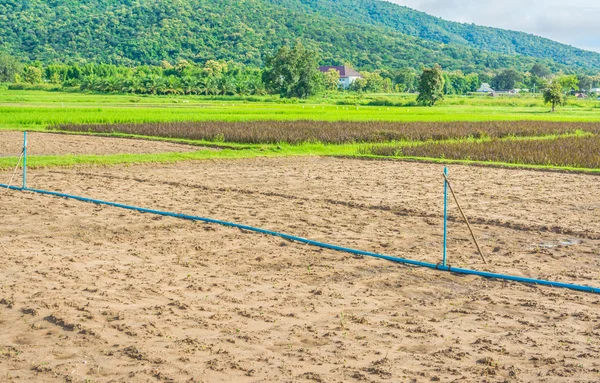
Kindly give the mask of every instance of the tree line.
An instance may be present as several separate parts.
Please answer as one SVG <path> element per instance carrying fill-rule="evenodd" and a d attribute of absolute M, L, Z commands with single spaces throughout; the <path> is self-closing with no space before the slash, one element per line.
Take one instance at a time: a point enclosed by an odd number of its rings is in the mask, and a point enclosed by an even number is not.
<path fill-rule="evenodd" d="M 320 60 L 316 51 L 298 42 L 293 45 L 284 45 L 272 56 L 267 58 L 264 68 L 228 61 L 208 60 L 201 64 L 179 59 L 175 64 L 164 60 L 160 65 L 129 66 L 99 63 L 77 64 L 56 63 L 46 64 L 36 62 L 23 64 L 17 59 L 5 54 L 0 54 L 0 82 L 20 84 L 52 84 L 56 86 L 93 92 L 167 95 L 171 94 L 190 95 L 258 95 L 277 94 L 286 98 L 304 98 L 327 92 L 339 92 L 339 74 L 335 69 L 323 74 L 318 70 Z M 581 90 L 600 87 L 600 76 L 553 74 L 547 66 L 537 63 L 527 72 L 520 72 L 511 68 L 495 72 L 470 73 L 466 74 L 461 71 L 444 71 L 440 68 L 434 71 L 440 77 L 435 79 L 436 95 L 466 94 L 477 91 L 482 83 L 490 83 L 495 90 L 525 89 L 541 91 L 549 87 L 553 79 L 560 79 L 562 88 Z M 363 77 L 353 82 L 347 91 L 361 93 L 423 92 L 422 85 L 423 76 L 430 74 L 431 69 L 423 68 L 419 71 L 408 67 L 394 69 L 384 69 L 360 72 Z"/>
<path fill-rule="evenodd" d="M 551 112 L 555 112 L 556 106 L 561 105 L 565 105 L 567 101 L 567 94 L 580 91 L 580 86 L 587 87 L 600 82 L 598 77 L 570 75 L 554 76 L 543 67 L 536 64 L 530 72 L 531 79 L 541 86 L 544 102 L 552 106 Z M 447 84 L 446 76 L 439 64 L 433 67 L 424 69 L 418 81 L 418 91 L 417 102 L 424 106 L 433 106 L 439 101 L 444 100 L 445 91 Z M 502 81 L 509 83 L 509 90 L 515 85 L 518 85 L 514 79 L 510 80 L 511 76 L 523 76 L 510 68 L 495 76 L 495 82 Z M 596 95 L 590 88 L 590 94 Z"/>

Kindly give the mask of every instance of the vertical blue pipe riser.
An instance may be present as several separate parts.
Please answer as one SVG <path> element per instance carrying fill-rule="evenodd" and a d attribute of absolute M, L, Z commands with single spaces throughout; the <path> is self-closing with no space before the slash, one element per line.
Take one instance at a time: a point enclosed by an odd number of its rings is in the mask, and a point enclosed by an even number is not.
<path fill-rule="evenodd" d="M 447 217 L 448 189 L 448 185 L 447 180 L 448 179 L 444 178 L 444 220 L 443 231 L 444 229 L 443 238 L 443 256 L 442 265 L 447 267 Z M 447 177 L 448 173 L 448 169 L 446 166 L 444 169 L 444 173 Z"/>
<path fill-rule="evenodd" d="M 120 208 L 144 213 L 221 225 L 224 226 L 237 228 L 266 235 L 274 236 L 301 243 L 341 252 L 377 258 L 397 263 L 458 274 L 469 275 L 495 279 L 512 281 L 522 283 L 562 288 L 578 291 L 600 294 L 600 288 L 588 286 L 513 276 L 452 267 L 413 260 L 406 259 L 343 247 L 311 240 L 286 234 L 239 224 L 214 219 L 150 209 L 93 199 L 56 192 L 18 187 L 0 184 L 0 187 L 7 188 L 18 191 L 23 191 L 64 198 L 90 203 Z"/>
<path fill-rule="evenodd" d="M 23 153 L 23 172 L 22 187 L 23 189 L 27 189 L 27 133 L 25 130 L 24 134 Z"/>

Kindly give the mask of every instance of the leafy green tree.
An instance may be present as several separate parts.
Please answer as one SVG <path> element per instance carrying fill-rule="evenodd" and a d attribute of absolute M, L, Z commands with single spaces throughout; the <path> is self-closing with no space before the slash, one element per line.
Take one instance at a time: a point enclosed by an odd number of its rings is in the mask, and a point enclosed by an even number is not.
<path fill-rule="evenodd" d="M 228 68 L 226 63 L 214 60 L 208 60 L 205 64 L 203 69 L 207 76 L 217 78 L 215 77 L 220 77 L 223 73 L 227 71 Z"/>
<path fill-rule="evenodd" d="M 552 112 L 555 112 L 556 106 L 561 105 L 566 105 L 566 98 L 563 92 L 563 86 L 559 80 L 554 80 L 549 87 L 544 90 L 543 95 L 544 99 L 544 103 L 550 103 L 552 106 Z"/>
<path fill-rule="evenodd" d="M 486 71 L 484 72 L 480 72 L 479 75 L 479 79 L 481 83 L 484 83 L 491 84 L 492 81 L 495 75 L 495 74 L 491 72 Z"/>
<path fill-rule="evenodd" d="M 393 84 L 391 79 L 386 77 L 384 79 L 382 91 L 385 93 L 391 93 L 393 90 Z"/>
<path fill-rule="evenodd" d="M 443 72 L 444 86 L 444 95 L 451 95 L 456 93 L 456 92 L 449 74 L 445 72 Z"/>
<path fill-rule="evenodd" d="M 398 70 L 395 74 L 394 82 L 398 85 L 401 91 L 412 92 L 415 90 L 418 76 L 414 69 L 405 67 Z"/>
<path fill-rule="evenodd" d="M 559 84 L 561 85 L 563 92 L 577 91 L 580 89 L 579 86 L 579 80 L 577 76 L 575 75 L 564 75 L 566 76 L 561 76 L 556 79 Z"/>
<path fill-rule="evenodd" d="M 479 86 L 479 78 L 477 74 L 472 74 L 465 76 L 462 71 L 454 71 L 449 73 L 444 72 L 444 78 L 445 82 L 444 91 L 445 94 L 466 94 L 473 91 L 477 90 Z"/>
<path fill-rule="evenodd" d="M 327 71 L 327 72 L 323 73 L 323 81 L 325 89 L 329 91 L 334 91 L 338 90 L 339 86 L 340 73 L 336 70 L 332 68 Z"/>
<path fill-rule="evenodd" d="M 542 90 L 548 87 L 550 83 L 549 79 L 547 78 L 540 77 L 534 76 L 532 75 L 529 80 L 529 87 L 536 91 L 539 89 Z"/>
<path fill-rule="evenodd" d="M 462 71 L 456 71 L 451 73 L 450 73 L 449 77 L 456 94 L 465 94 L 470 91 L 469 84 L 467 78 Z"/>
<path fill-rule="evenodd" d="M 74 65 L 69 67 L 66 78 L 68 80 L 78 80 L 82 78 L 83 76 L 80 66 Z"/>
<path fill-rule="evenodd" d="M 62 84 L 66 80 L 68 71 L 69 69 L 69 65 L 61 64 L 50 64 L 45 67 L 43 71 L 44 75 L 44 78 L 54 84 Z"/>
<path fill-rule="evenodd" d="M 21 63 L 15 58 L 8 55 L 0 54 L 0 83 L 5 82 L 15 82 L 15 76 L 22 73 L 23 67 Z"/>
<path fill-rule="evenodd" d="M 223 76 L 218 79 L 217 84 L 218 94 L 223 95 L 231 95 L 235 94 L 236 87 L 235 86 L 234 78 L 229 76 Z"/>
<path fill-rule="evenodd" d="M 494 77 L 491 84 L 494 89 L 499 90 L 511 90 L 515 88 L 516 84 L 523 81 L 523 75 L 514 69 L 506 69 Z"/>
<path fill-rule="evenodd" d="M 293 98 L 291 97 L 305 98 L 317 94 L 322 86 L 322 77 L 321 73 L 318 69 L 318 58 L 316 52 L 306 48 L 298 41 L 293 48 L 286 46 L 281 47 L 275 56 L 268 60 L 269 68 L 263 73 L 263 79 L 267 88 L 274 93 L 279 93 L 282 97 Z"/>
<path fill-rule="evenodd" d="M 40 68 L 33 66 L 29 66 L 25 68 L 23 80 L 24 79 L 25 82 L 32 84 L 37 84 L 42 82 L 42 71 Z"/>
<path fill-rule="evenodd" d="M 399 93 L 403 93 L 407 92 L 406 86 L 403 84 L 395 84 L 393 87 L 393 91 Z"/>
<path fill-rule="evenodd" d="M 473 92 L 477 91 L 480 87 L 482 83 L 480 76 L 476 73 L 471 73 L 465 77 L 466 83 L 467 81 L 467 86 L 468 92 Z"/>
<path fill-rule="evenodd" d="M 379 71 L 373 72 L 362 72 L 363 77 L 366 82 L 364 85 L 364 91 L 367 92 L 378 93 L 384 91 L 385 82 Z"/>
<path fill-rule="evenodd" d="M 50 82 L 51 83 L 57 85 L 61 84 L 63 82 L 58 73 L 53 73 L 49 80 Z"/>
<path fill-rule="evenodd" d="M 357 79 L 350 85 L 349 90 L 361 93 L 365 92 L 367 87 L 367 79 L 363 77 L 364 78 L 359 78 Z"/>
<path fill-rule="evenodd" d="M 420 75 L 418 90 L 419 94 L 417 98 L 417 102 L 426 106 L 434 106 L 436 102 L 443 100 L 444 94 L 444 87 L 445 83 L 442 69 L 440 65 L 436 65 L 432 68 L 425 68 L 421 76 Z"/>
<path fill-rule="evenodd" d="M 175 67 L 176 70 L 178 74 L 183 74 L 187 69 L 191 67 L 191 65 L 187 60 L 181 59 L 180 59 Z"/>
<path fill-rule="evenodd" d="M 548 78 L 552 76 L 552 72 L 550 70 L 547 66 L 540 63 L 536 63 L 530 70 L 531 75 L 536 77 L 539 78 Z"/>
<path fill-rule="evenodd" d="M 593 86 L 593 78 L 592 76 L 584 75 L 581 74 L 577 76 L 578 80 L 578 88 L 581 90 L 585 91 L 589 91 Z"/>

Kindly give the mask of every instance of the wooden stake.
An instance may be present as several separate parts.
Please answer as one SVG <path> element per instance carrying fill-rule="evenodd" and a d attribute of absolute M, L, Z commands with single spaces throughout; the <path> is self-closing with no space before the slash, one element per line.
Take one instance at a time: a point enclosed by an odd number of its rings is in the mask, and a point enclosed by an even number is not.
<path fill-rule="evenodd" d="M 481 257 L 485 264 L 489 264 L 488 263 L 480 247 L 476 238 L 469 222 L 465 214 L 464 213 L 460 204 L 453 189 L 447 176 L 444 173 L 444 177 L 447 184 L 462 216 L 467 225 L 467 226 L 474 241 L 478 251 Z"/>
<path fill-rule="evenodd" d="M 15 176 L 17 172 L 19 166 L 23 157 L 23 152 L 21 152 L 21 154 L 17 164 L 9 182 L 5 191 L 5 195 L 10 189 L 10 187 Z"/>

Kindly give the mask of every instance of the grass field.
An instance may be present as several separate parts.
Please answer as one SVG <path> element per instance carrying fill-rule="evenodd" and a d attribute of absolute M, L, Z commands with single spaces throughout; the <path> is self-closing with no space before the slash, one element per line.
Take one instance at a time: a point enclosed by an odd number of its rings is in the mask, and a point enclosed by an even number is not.
<path fill-rule="evenodd" d="M 431 108 L 414 106 L 414 95 L 360 95 L 338 94 L 306 100 L 281 100 L 272 96 L 258 97 L 183 97 L 89 94 L 70 92 L 24 91 L 0 90 L 0 129 L 46 131 L 50 128 L 88 134 L 92 132 L 106 135 L 171 141 L 206 146 L 218 146 L 225 150 L 176 153 L 40 156 L 30 158 L 29 163 L 31 167 L 180 161 L 194 159 L 313 155 L 380 157 L 434 161 L 455 161 L 506 166 L 531 166 L 569 170 L 583 170 L 599 171 L 594 161 L 556 161 L 534 160 L 527 153 L 517 150 L 503 157 L 502 149 L 493 156 L 471 156 L 467 148 L 477 149 L 482 146 L 469 146 L 475 141 L 482 144 L 495 138 L 511 141 L 517 138 L 549 141 L 537 145 L 538 150 L 555 150 L 557 142 L 548 142 L 574 136 L 598 135 L 600 119 L 600 102 L 593 100 L 571 100 L 569 105 L 551 114 L 539 96 L 496 97 L 478 96 L 449 96 L 438 106 Z M 462 148 L 460 154 L 448 155 L 432 149 L 411 152 L 402 148 L 422 146 L 429 148 Z M 593 158 L 595 146 L 583 145 L 577 149 L 582 157 Z M 0 168 L 10 168 L 15 162 L 14 155 L 5 154 L 0 160 Z M 385 145 L 369 148 L 359 143 L 376 142 Z"/>
<path fill-rule="evenodd" d="M 70 104 L 82 106 L 112 105 L 125 106 L 139 105 L 143 106 L 164 105 L 176 105 L 189 106 L 211 104 L 235 103 L 239 104 L 254 103 L 317 105 L 416 106 L 416 95 L 403 93 L 383 94 L 367 93 L 363 94 L 349 93 L 336 93 L 304 99 L 282 99 L 278 96 L 222 96 L 174 95 L 169 96 L 122 94 L 83 93 L 79 92 L 31 90 L 8 90 L 0 88 L 0 104 L 55 105 L 66 105 Z M 549 109 L 543 102 L 540 94 L 528 94 L 494 97 L 482 95 L 448 95 L 436 105 L 443 106 L 521 107 L 527 108 L 538 107 Z M 583 99 L 569 98 L 568 108 L 600 108 L 600 101 L 592 99 Z"/>
<path fill-rule="evenodd" d="M 385 100 L 395 103 L 414 102 L 414 95 L 395 95 L 365 96 L 361 99 L 351 96 L 335 98 L 305 100 L 294 103 L 285 103 L 273 98 L 256 98 L 255 102 L 230 98 L 220 100 L 198 97 L 141 97 L 133 95 L 104 95 L 56 92 L 30 91 L 0 91 L 0 128 L 40 130 L 50 125 L 68 123 L 130 123 L 184 121 L 253 121 L 276 120 L 288 121 L 303 120 L 338 121 L 495 121 L 518 120 L 571 121 L 598 121 L 600 101 L 573 101 L 572 105 L 560 109 L 557 113 L 551 114 L 548 106 L 544 106 L 538 97 L 500 98 L 449 96 L 446 101 L 433 108 L 413 106 L 365 106 L 359 104 Z"/>

